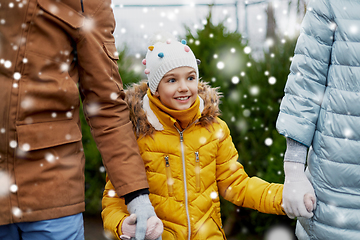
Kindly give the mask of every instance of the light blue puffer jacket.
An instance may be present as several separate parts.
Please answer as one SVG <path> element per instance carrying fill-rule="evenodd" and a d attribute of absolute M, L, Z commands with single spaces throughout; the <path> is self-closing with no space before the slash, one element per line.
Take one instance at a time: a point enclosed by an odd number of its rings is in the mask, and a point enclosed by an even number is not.
<path fill-rule="evenodd" d="M 293 60 L 285 89 L 285 95 L 282 101 L 277 122 L 277 128 L 280 134 L 300 142 L 309 147 L 308 162 L 309 177 L 314 187 L 317 198 L 317 206 L 313 219 L 299 219 L 297 232 L 304 228 L 309 238 L 298 235 L 299 239 L 336 239 L 347 240 L 360 239 L 360 0 L 310 0 L 307 11 L 302 24 L 302 30 L 297 43 Z"/>

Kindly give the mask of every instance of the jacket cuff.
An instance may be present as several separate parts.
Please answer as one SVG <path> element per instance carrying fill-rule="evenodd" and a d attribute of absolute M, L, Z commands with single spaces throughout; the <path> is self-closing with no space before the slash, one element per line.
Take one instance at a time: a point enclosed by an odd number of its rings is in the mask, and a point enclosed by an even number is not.
<path fill-rule="evenodd" d="M 149 194 L 149 189 L 147 188 L 145 189 L 141 189 L 127 194 L 123 196 L 125 200 L 125 203 L 126 205 L 130 202 L 135 198 L 141 195 L 145 194 Z"/>
<path fill-rule="evenodd" d="M 284 157 L 284 162 L 295 162 L 305 164 L 306 162 L 307 149 L 309 149 L 306 146 L 290 138 L 286 138 L 287 146 L 287 148 Z"/>

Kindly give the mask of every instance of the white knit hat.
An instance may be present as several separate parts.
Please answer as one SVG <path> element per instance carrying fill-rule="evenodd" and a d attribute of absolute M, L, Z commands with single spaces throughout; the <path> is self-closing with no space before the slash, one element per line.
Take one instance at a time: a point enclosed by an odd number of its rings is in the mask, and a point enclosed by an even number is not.
<path fill-rule="evenodd" d="M 150 90 L 154 95 L 157 90 L 159 84 L 161 80 L 165 74 L 173 69 L 180 67 L 192 67 L 196 72 L 196 77 L 198 81 L 199 75 L 197 63 L 195 56 L 190 48 L 186 44 L 185 39 L 180 42 L 173 38 L 169 38 L 164 42 L 157 42 L 148 48 L 147 52 L 146 57 L 142 62 L 146 66 L 145 73 L 147 76 Z"/>

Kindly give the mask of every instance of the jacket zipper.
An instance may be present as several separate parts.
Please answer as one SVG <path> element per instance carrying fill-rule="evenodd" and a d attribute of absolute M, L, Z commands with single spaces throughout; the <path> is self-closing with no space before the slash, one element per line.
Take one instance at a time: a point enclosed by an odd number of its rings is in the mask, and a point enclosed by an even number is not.
<path fill-rule="evenodd" d="M 175 124 L 174 125 L 175 128 L 178 132 L 180 136 L 181 154 L 182 163 L 183 169 L 183 176 L 184 182 L 183 180 L 184 187 L 184 191 L 185 207 L 187 220 L 188 226 L 188 240 L 191 240 L 191 225 L 189 212 L 188 199 L 187 183 L 186 172 L 186 167 L 185 156 L 183 138 L 183 132 L 187 129 L 194 124 L 195 124 L 199 121 L 197 120 L 193 122 L 184 129 L 181 131 L 177 128 Z"/>
<path fill-rule="evenodd" d="M 170 165 L 169 158 L 170 157 L 166 155 L 165 157 L 164 155 L 166 169 L 167 183 L 169 196 L 173 196 L 173 189 L 174 179 L 172 177 Z"/>
<path fill-rule="evenodd" d="M 183 137 L 183 133 L 185 129 L 182 131 L 180 131 L 175 125 L 175 127 L 179 133 L 180 137 L 181 153 L 182 162 L 183 168 L 183 178 L 184 190 L 185 198 L 184 196 L 185 202 L 185 207 L 187 220 L 188 226 L 188 240 L 190 240 L 191 234 L 191 226 L 189 213 L 188 198 L 187 186 L 186 171 L 185 157 L 184 148 Z"/>
<path fill-rule="evenodd" d="M 199 152 L 196 151 L 195 154 L 196 159 L 195 164 L 195 172 L 196 188 L 196 192 L 200 192 L 200 188 L 201 184 L 200 179 L 200 167 Z"/>

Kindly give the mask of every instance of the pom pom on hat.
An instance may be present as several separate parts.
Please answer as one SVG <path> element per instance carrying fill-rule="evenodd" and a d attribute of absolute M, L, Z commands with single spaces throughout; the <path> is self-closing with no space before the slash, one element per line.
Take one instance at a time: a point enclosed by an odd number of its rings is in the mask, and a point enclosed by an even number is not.
<path fill-rule="evenodd" d="M 192 67 L 196 72 L 196 76 L 199 80 L 198 66 L 198 62 L 194 54 L 191 50 L 189 46 L 186 45 L 186 40 L 177 41 L 172 35 L 166 34 L 164 35 L 156 35 L 156 37 L 151 44 L 145 58 L 142 62 L 145 66 L 146 64 L 145 74 L 147 74 L 149 88 L 154 95 L 161 80 L 166 73 L 176 68 L 181 67 Z"/>

